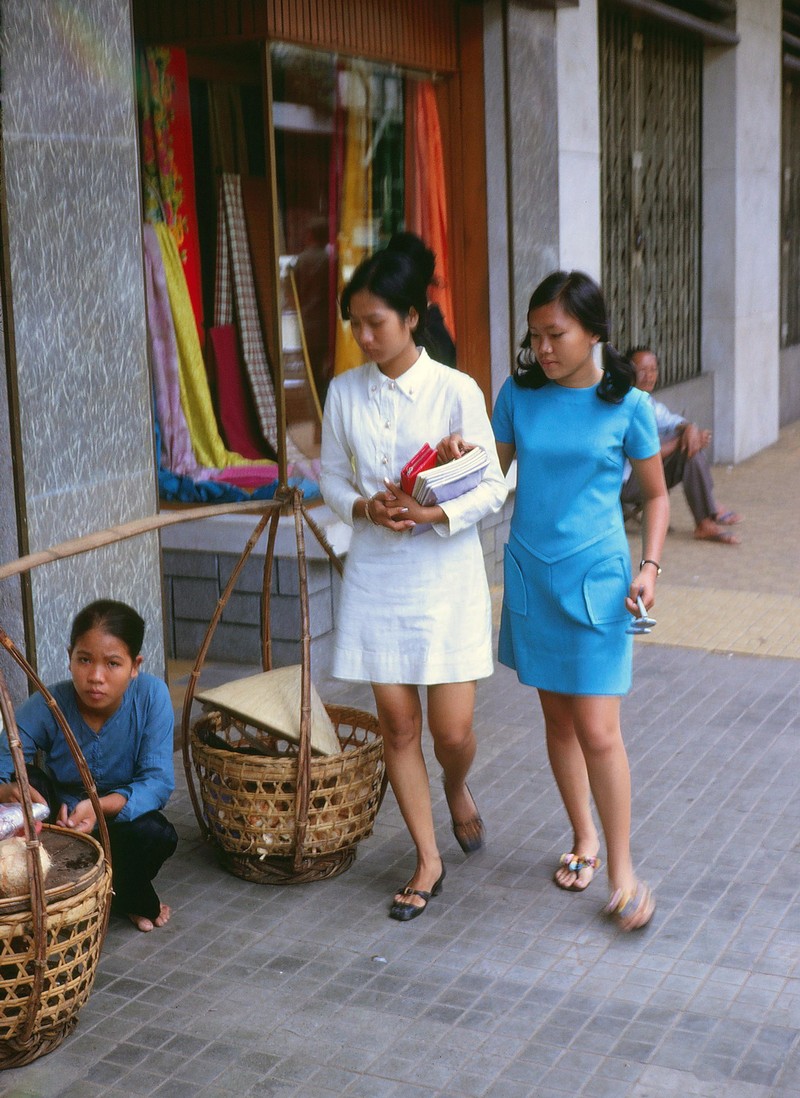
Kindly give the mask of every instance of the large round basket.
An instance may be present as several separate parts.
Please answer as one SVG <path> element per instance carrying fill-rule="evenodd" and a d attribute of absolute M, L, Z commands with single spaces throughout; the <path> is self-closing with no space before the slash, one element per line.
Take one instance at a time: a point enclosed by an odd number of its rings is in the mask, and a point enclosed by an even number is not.
<path fill-rule="evenodd" d="M 32 994 L 36 969 L 36 940 L 30 895 L 0 899 L 0 1069 L 19 1067 L 56 1048 L 75 1026 L 79 1012 L 90 995 L 104 935 L 111 887 L 111 869 L 99 843 L 87 835 L 45 826 L 39 839 L 52 860 L 45 891 L 46 911 L 43 931 L 46 939 L 42 988 L 38 996 Z"/>
<path fill-rule="evenodd" d="M 192 761 L 199 781 L 204 820 L 224 866 L 232 873 L 247 880 L 271 884 L 302 883 L 330 878 L 344 871 L 354 861 L 357 843 L 370 834 L 386 786 L 382 744 L 376 718 L 365 711 L 329 704 L 328 710 L 342 748 L 342 754 L 311 758 L 307 813 L 298 827 L 296 798 L 298 766 L 297 746 L 276 738 L 262 739 L 272 753 L 268 756 L 248 751 L 248 740 L 241 733 L 242 724 L 229 716 L 213 710 L 192 725 L 191 742 Z"/>

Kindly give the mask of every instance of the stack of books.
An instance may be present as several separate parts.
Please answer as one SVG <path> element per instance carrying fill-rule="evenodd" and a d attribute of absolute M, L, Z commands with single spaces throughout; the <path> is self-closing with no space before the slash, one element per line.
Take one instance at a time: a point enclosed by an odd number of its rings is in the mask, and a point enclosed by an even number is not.
<path fill-rule="evenodd" d="M 441 465 L 435 465 L 436 453 L 427 445 L 420 450 L 402 471 L 401 486 L 422 506 L 433 506 L 455 498 L 476 487 L 480 482 L 489 463 L 488 455 L 482 447 L 475 445 L 460 457 Z M 414 535 L 422 533 L 431 528 L 430 522 L 413 526 L 411 531 Z"/>
<path fill-rule="evenodd" d="M 482 479 L 489 460 L 485 450 L 479 446 L 475 446 L 460 457 L 445 464 L 426 469 L 417 474 L 411 495 L 423 506 L 432 506 L 457 497 L 477 486 Z"/>

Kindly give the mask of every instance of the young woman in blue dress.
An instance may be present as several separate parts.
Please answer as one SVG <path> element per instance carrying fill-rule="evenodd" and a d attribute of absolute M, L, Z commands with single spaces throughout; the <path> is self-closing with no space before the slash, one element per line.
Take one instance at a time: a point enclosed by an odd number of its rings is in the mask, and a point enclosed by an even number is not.
<path fill-rule="evenodd" d="M 537 688 L 544 716 L 548 757 L 573 831 L 572 850 L 562 856 L 553 880 L 563 890 L 584 891 L 599 866 L 600 839 L 590 804 L 593 797 L 605 838 L 611 898 L 606 909 L 626 932 L 648 924 L 656 907 L 653 892 L 635 875 L 630 848 L 631 791 L 628 761 L 620 726 L 620 699 L 630 688 L 633 638 L 625 632 L 640 596 L 646 608 L 653 606 L 660 558 L 669 520 L 669 505 L 653 412 L 635 386 L 632 367 L 610 345 L 605 302 L 597 284 L 583 272 L 554 272 L 537 287 L 529 302 L 528 327 L 514 374 L 501 388 L 492 422 L 503 471 L 518 458 L 517 492 L 505 562 L 505 584 L 499 647 L 499 661 L 515 669 L 521 682 Z M 631 459 L 643 491 L 642 559 L 633 577 L 619 499 L 625 458 Z M 453 436 L 440 443 L 442 457 L 460 452 L 463 441 Z M 595 363 L 594 350 L 602 342 L 602 368 Z"/>
<path fill-rule="evenodd" d="M 370 361 L 333 379 L 328 392 L 323 418 L 320 485 L 325 502 L 353 529 L 338 606 L 332 672 L 338 678 L 372 684 L 390 781 L 416 850 L 416 867 L 407 884 L 393 895 L 389 917 L 404 922 L 419 917 L 442 888 L 445 870 L 435 835 L 428 774 L 422 748 L 422 688 L 427 693 L 427 717 L 456 839 L 465 853 L 477 851 L 484 843 L 484 827 L 466 782 L 477 748 L 472 722 L 477 679 L 492 674 L 491 605 L 477 522 L 502 506 L 507 494 L 482 393 L 472 378 L 433 360 L 424 348 L 427 278 L 406 254 L 384 249 L 360 263 L 342 294 L 341 309 L 363 354 Z M 442 505 L 423 506 L 400 488 L 400 470 L 421 447 L 457 430 L 485 448 L 491 461 L 479 485 Z"/>
<path fill-rule="evenodd" d="M 173 753 L 174 714 L 168 688 L 162 680 L 141 671 L 145 623 L 137 612 L 122 602 L 100 599 L 84 608 L 73 621 L 68 648 L 70 678 L 50 688 L 77 740 L 96 785 L 100 806 L 108 826 L 113 878 L 112 912 L 126 916 L 143 933 L 166 925 L 172 912 L 161 902 L 151 882 L 177 846 L 177 832 L 161 811 L 174 788 Z M 44 697 L 37 692 L 21 705 L 16 715 L 33 801 L 49 805 L 53 822 L 65 828 L 92 834 L 96 828 L 96 816 L 66 742 Z M 20 796 L 5 736 L 0 743 L 0 803 L 19 802 Z M 44 756 L 45 770 L 32 765 L 38 751 Z"/>

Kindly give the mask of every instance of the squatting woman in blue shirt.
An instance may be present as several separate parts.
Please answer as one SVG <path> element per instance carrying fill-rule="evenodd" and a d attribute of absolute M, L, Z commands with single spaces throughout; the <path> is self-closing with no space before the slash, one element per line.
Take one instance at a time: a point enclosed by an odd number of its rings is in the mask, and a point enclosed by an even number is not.
<path fill-rule="evenodd" d="M 144 622 L 132 607 L 110 600 L 99 600 L 82 609 L 73 622 L 68 650 L 71 678 L 50 688 L 78 742 L 96 786 L 109 831 L 114 893 L 111 910 L 127 916 L 139 930 L 148 931 L 166 924 L 172 912 L 159 898 L 151 884 L 166 859 L 174 853 L 178 834 L 161 812 L 174 788 L 173 751 L 173 707 L 165 682 L 141 671 Z M 97 819 L 63 735 L 42 694 L 35 694 L 15 714 L 34 801 L 48 804 L 57 825 L 83 832 L 94 832 Z M 0 748 L 0 803 L 20 801 L 7 740 L 3 736 Z M 44 772 L 31 765 L 37 751 L 43 752 L 46 768 Z"/>

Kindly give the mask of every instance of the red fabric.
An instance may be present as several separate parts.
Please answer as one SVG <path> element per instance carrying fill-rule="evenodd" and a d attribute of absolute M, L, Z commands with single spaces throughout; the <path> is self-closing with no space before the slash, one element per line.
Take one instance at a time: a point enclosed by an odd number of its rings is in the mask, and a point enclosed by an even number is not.
<path fill-rule="evenodd" d="M 260 433 L 251 395 L 239 356 L 236 328 L 233 324 L 209 328 L 208 333 L 208 357 L 209 371 L 216 383 L 217 405 L 221 430 L 228 448 L 252 459 L 259 459 L 269 455 Z M 263 471 L 255 471 L 263 476 Z"/>
<path fill-rule="evenodd" d="M 194 178 L 194 161 L 186 51 L 177 48 L 149 47 L 140 55 L 140 85 L 141 149 L 145 218 L 149 221 L 164 220 L 174 236 L 182 262 L 199 336 L 202 344 L 204 333 L 199 241 Z"/>
<path fill-rule="evenodd" d="M 449 258 L 447 232 L 447 207 L 443 153 L 438 111 L 433 83 L 409 80 L 406 83 L 406 123 L 408 138 L 406 145 L 407 166 L 406 171 L 406 228 L 415 233 L 432 249 L 436 256 L 436 284 L 429 288 L 429 301 L 439 305 L 449 332 L 456 339 L 455 322 L 449 273 Z"/>

